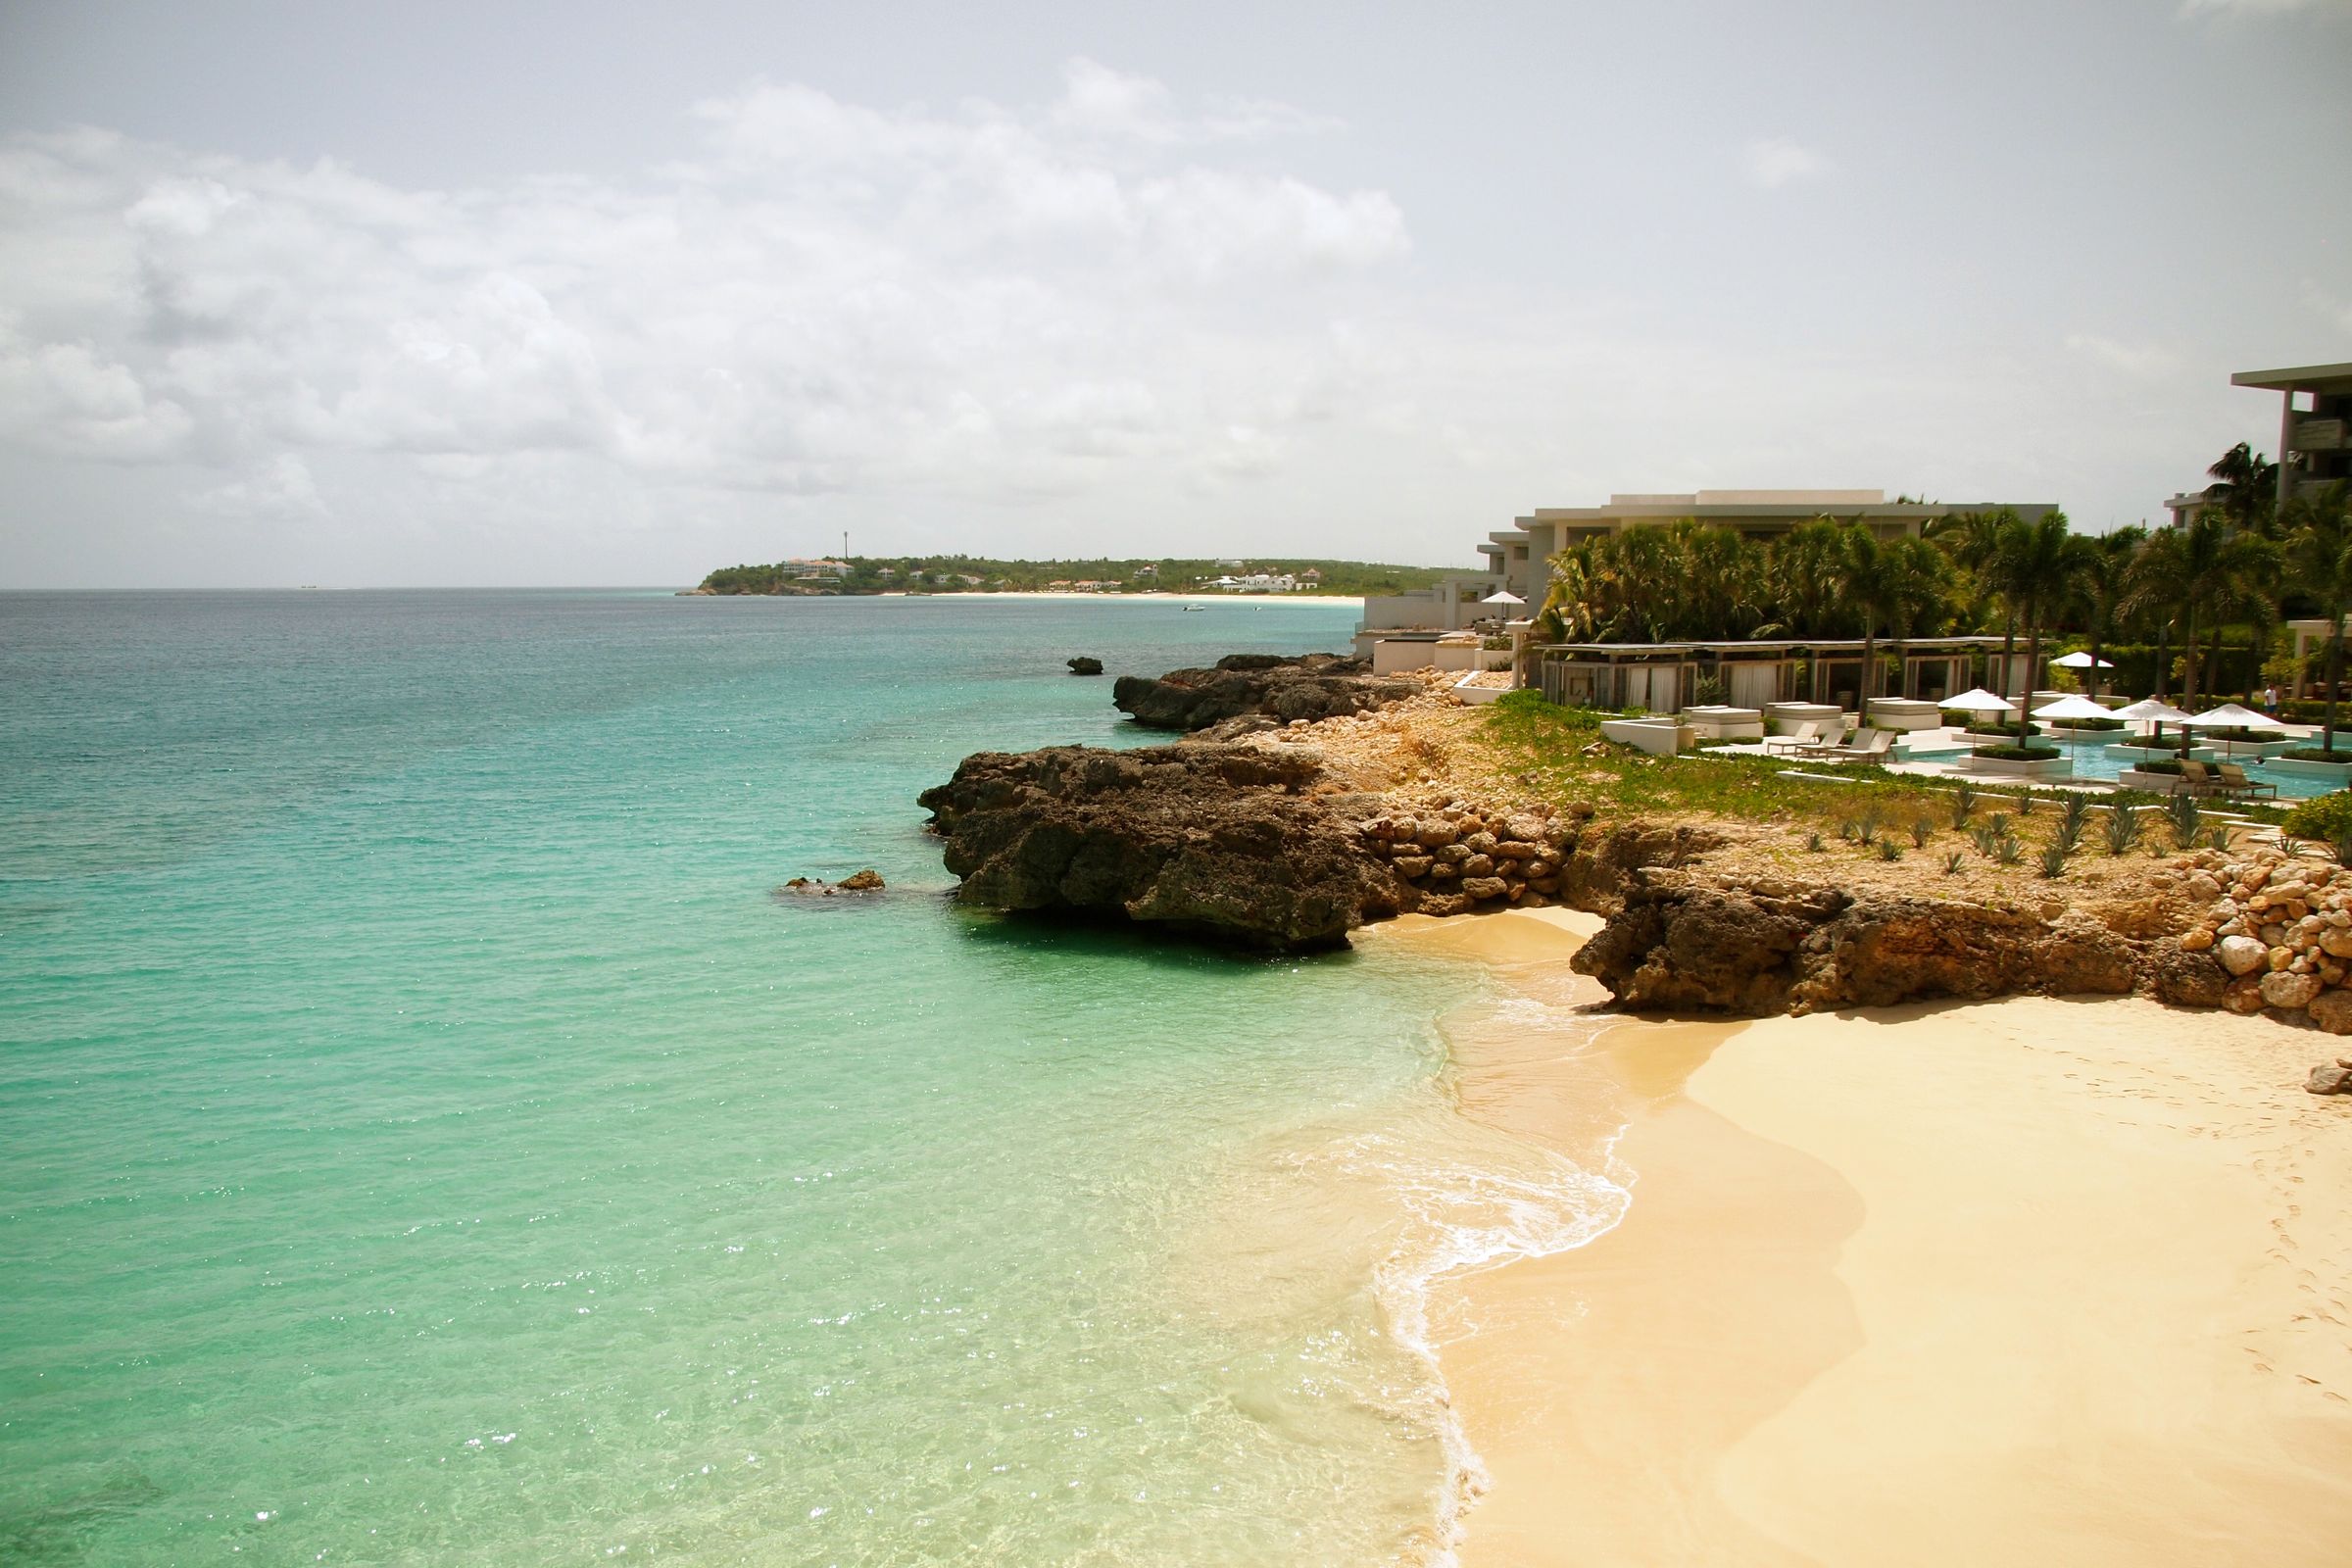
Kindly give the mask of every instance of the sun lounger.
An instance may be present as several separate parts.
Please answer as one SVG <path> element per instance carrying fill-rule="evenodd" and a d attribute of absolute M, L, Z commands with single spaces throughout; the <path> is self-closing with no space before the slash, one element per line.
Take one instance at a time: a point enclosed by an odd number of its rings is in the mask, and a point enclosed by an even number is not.
<path fill-rule="evenodd" d="M 1798 723 L 1790 734 L 1765 737 L 1762 744 L 1768 754 L 1777 751 L 1803 751 L 1817 749 L 1826 744 L 1824 733 L 1835 723 L 1842 728 L 1842 720 L 1806 720 Z"/>
<path fill-rule="evenodd" d="M 2275 799 L 2278 793 L 2278 785 L 2268 780 L 2253 780 L 2240 764 L 2223 761 L 2212 764 L 2213 770 L 2218 776 L 2218 783 L 2223 790 L 2231 795 L 2258 796 L 2266 793 Z"/>
<path fill-rule="evenodd" d="M 2182 788 L 2190 794 L 2225 794 L 2228 788 L 2224 781 L 2213 776 L 2203 761 L 2191 759 L 2182 759 L 2180 763 Z"/>
<path fill-rule="evenodd" d="M 1850 744 L 1806 749 L 1801 755 L 1813 759 L 1838 760 L 1882 759 L 1888 753 L 1895 736 L 1892 730 L 1867 728 L 1858 732 Z"/>

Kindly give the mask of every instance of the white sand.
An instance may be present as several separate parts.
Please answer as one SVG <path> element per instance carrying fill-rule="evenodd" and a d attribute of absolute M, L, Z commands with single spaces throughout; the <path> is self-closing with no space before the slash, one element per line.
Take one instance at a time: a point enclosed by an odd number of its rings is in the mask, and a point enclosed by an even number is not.
<path fill-rule="evenodd" d="M 1457 1044 L 1466 1112 L 1571 1144 L 1589 1140 L 1601 1066 L 1633 1118 L 1618 1152 L 1638 1175 L 1626 1222 L 1582 1250 L 1470 1276 L 1447 1288 L 1445 1372 L 1493 1487 L 1467 1519 L 1464 1564 L 2341 1564 L 2352 1549 L 2352 1104 L 2303 1094 L 2304 1071 L 2342 1043 L 2271 1023 L 2134 1002 L 2024 1000 L 1735 1024 L 1615 1023 L 1581 1057 L 1490 1033 Z M 1489 952 L 1505 981 L 1560 990 L 1568 931 L 1520 914 L 1463 921 L 1431 942 Z"/>

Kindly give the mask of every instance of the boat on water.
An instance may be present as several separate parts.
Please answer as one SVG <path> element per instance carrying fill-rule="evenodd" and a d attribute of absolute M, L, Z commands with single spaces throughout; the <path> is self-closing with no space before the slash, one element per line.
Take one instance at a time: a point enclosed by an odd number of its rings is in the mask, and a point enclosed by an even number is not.
<path fill-rule="evenodd" d="M 1204 612 L 1207 607 L 1202 605 L 1189 604 L 1181 607 L 1184 612 Z"/>

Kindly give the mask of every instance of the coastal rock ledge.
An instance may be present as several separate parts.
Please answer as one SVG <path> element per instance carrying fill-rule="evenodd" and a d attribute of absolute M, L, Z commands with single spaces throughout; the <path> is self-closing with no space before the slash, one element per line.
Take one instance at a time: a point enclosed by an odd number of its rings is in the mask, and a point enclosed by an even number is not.
<path fill-rule="evenodd" d="M 1236 718 L 1257 718 L 1269 727 L 1294 721 L 1312 721 L 1366 711 L 1421 695 L 1426 688 L 1412 680 L 1373 676 L 1365 660 L 1317 653 L 1298 658 L 1246 654 L 1223 657 L 1213 667 L 1177 669 L 1159 677 L 1120 676 L 1113 687 L 1113 705 L 1146 727 L 1192 732 Z"/>
<path fill-rule="evenodd" d="M 961 879 L 960 902 L 997 910 L 1105 913 L 1197 936 L 1278 951 L 1340 947 L 1354 926 L 1396 914 L 1404 897 L 1396 874 L 1364 847 L 1348 812 L 1350 797 L 1303 793 L 1322 772 L 1315 759 L 1253 746 L 1197 743 L 1118 752 L 1065 746 L 1022 754 L 984 753 L 965 758 L 951 780 L 918 797 L 945 847 L 946 867 Z"/>

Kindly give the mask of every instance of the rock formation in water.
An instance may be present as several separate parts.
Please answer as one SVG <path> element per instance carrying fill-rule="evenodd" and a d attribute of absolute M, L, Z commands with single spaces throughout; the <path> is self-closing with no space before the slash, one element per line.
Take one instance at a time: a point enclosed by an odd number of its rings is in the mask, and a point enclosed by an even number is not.
<path fill-rule="evenodd" d="M 1090 656 L 1077 656 L 1066 661 L 1070 672 L 1075 675 L 1086 676 L 1099 676 L 1104 672 L 1104 666 L 1100 659 Z"/>
<path fill-rule="evenodd" d="M 1226 720 L 1254 715 L 1273 723 L 1319 719 L 1364 711 L 1418 695 L 1425 689 L 1415 681 L 1371 675 L 1366 661 L 1331 655 L 1310 655 L 1295 658 L 1267 655 L 1234 655 L 1220 660 L 1214 667 L 1178 669 L 1157 678 L 1122 675 L 1113 686 L 1113 705 L 1144 726 L 1193 732 Z"/>

